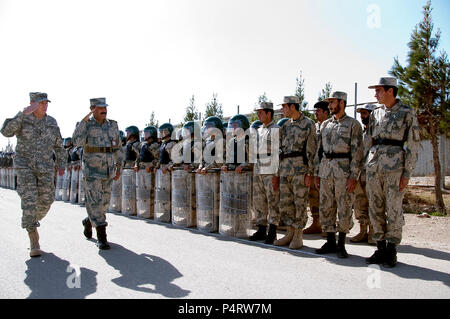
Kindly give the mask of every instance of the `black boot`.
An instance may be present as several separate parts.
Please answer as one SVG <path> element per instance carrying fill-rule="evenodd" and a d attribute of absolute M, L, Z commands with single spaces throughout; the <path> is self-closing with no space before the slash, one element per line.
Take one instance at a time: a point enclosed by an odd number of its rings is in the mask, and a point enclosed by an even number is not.
<path fill-rule="evenodd" d="M 267 236 L 266 237 L 267 226 L 259 225 L 258 226 L 258 230 L 251 236 L 249 238 L 250 241 L 265 240 Z"/>
<path fill-rule="evenodd" d="M 384 240 L 380 241 L 377 241 L 377 249 L 371 257 L 367 258 L 366 259 L 366 264 L 383 264 L 385 260 L 386 248 L 386 241 Z"/>
<path fill-rule="evenodd" d="M 91 223 L 89 219 L 89 216 L 82 221 L 82 225 L 84 226 L 84 234 L 87 239 L 91 239 L 92 237 L 92 227 Z"/>
<path fill-rule="evenodd" d="M 385 258 L 385 260 L 383 264 L 386 267 L 391 268 L 396 266 L 397 260 L 397 255 L 396 246 L 394 243 L 388 242 L 387 242 Z"/>
<path fill-rule="evenodd" d="M 339 232 L 337 248 L 337 257 L 340 258 L 348 258 L 348 254 L 346 251 L 345 247 L 345 243 L 346 233 L 342 232 Z"/>
<path fill-rule="evenodd" d="M 110 247 L 107 241 L 106 230 L 106 226 L 104 225 L 102 226 L 100 226 L 96 227 L 97 233 L 97 238 L 98 240 L 97 245 L 100 250 L 106 250 L 110 249 Z"/>
<path fill-rule="evenodd" d="M 322 254 L 335 253 L 337 249 L 336 244 L 336 239 L 335 232 L 327 232 L 327 241 L 320 249 L 316 249 L 315 252 L 318 254 Z"/>
<path fill-rule="evenodd" d="M 267 236 L 265 240 L 265 244 L 273 244 L 274 241 L 277 237 L 277 226 L 273 224 L 270 224 Z"/>

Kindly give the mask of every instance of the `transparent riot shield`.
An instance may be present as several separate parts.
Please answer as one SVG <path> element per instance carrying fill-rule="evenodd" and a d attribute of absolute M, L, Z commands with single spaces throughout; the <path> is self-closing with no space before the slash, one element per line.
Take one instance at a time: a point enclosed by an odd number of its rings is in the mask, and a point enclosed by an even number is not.
<path fill-rule="evenodd" d="M 63 185 L 64 175 L 60 176 L 57 170 L 56 175 L 57 175 L 55 191 L 55 200 L 60 201 L 62 200 L 63 189 Z"/>
<path fill-rule="evenodd" d="M 73 204 L 78 202 L 78 196 L 79 190 L 78 192 L 79 182 L 79 168 L 75 169 L 75 167 L 73 167 L 72 170 L 71 178 L 70 195 L 70 202 Z"/>
<path fill-rule="evenodd" d="M 168 170 L 165 175 L 162 173 L 162 169 L 157 169 L 155 177 L 155 200 L 154 215 L 154 219 L 158 221 L 170 223 L 171 221 L 171 174 Z"/>
<path fill-rule="evenodd" d="M 207 232 L 217 232 L 219 223 L 220 193 L 219 194 L 220 186 L 220 176 L 218 171 L 207 172 L 206 175 L 196 174 L 195 178 L 196 184 L 196 201 L 197 205 L 196 209 L 197 221 L 197 228 L 202 231 Z"/>
<path fill-rule="evenodd" d="M 7 170 L 7 187 L 8 189 L 12 189 L 12 169 L 10 166 Z"/>
<path fill-rule="evenodd" d="M 219 233 L 228 236 L 242 238 L 246 238 L 250 235 L 251 229 L 252 178 L 253 173 L 248 171 L 239 174 L 233 171 L 226 172 L 221 172 L 220 185 L 220 200 L 219 223 Z"/>
<path fill-rule="evenodd" d="M 71 174 L 71 169 L 66 167 L 63 179 L 62 192 L 62 200 L 66 202 L 69 201 L 70 197 L 70 192 Z"/>
<path fill-rule="evenodd" d="M 79 172 L 79 176 L 78 181 L 79 179 L 78 196 L 78 204 L 82 206 L 86 205 L 85 204 L 85 194 L 84 183 L 84 179 L 83 170 L 80 168 L 78 172 Z"/>
<path fill-rule="evenodd" d="M 196 225 L 196 212 L 195 205 L 196 207 L 195 196 L 195 174 L 186 171 L 182 168 L 176 168 L 172 173 L 172 224 L 187 227 L 192 227 Z"/>
<path fill-rule="evenodd" d="M 121 172 L 119 179 L 116 181 L 112 180 L 111 192 L 110 205 L 108 210 L 114 212 L 116 212 L 121 213 L 122 209 L 122 174 Z"/>
<path fill-rule="evenodd" d="M 4 178 L 4 168 L 0 168 L 0 187 L 4 188 L 5 187 Z"/>
<path fill-rule="evenodd" d="M 13 188 L 11 189 L 16 190 L 17 188 L 17 172 L 15 168 L 13 168 L 13 178 L 12 182 L 13 184 Z"/>
<path fill-rule="evenodd" d="M 132 215 L 136 215 L 136 172 L 132 169 L 124 169 L 122 173 L 122 208 L 121 210 L 123 214 Z"/>
<path fill-rule="evenodd" d="M 144 218 L 153 218 L 154 216 L 153 212 L 154 202 L 154 198 L 153 191 L 154 193 L 153 179 L 154 181 L 153 173 L 149 173 L 144 169 L 140 169 L 136 174 L 136 196 L 137 216 Z"/>

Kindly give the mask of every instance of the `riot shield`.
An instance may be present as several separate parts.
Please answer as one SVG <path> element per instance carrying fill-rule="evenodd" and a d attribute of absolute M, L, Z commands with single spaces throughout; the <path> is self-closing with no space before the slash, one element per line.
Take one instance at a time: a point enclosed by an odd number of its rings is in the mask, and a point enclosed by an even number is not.
<path fill-rule="evenodd" d="M 70 201 L 72 204 L 77 203 L 78 195 L 78 188 L 79 176 L 78 167 L 76 170 L 74 166 L 72 169 L 71 181 L 70 192 Z"/>
<path fill-rule="evenodd" d="M 136 215 L 136 172 L 132 169 L 124 169 L 122 173 L 122 205 L 121 210 L 123 214 L 132 215 Z"/>
<path fill-rule="evenodd" d="M 187 227 L 191 227 L 196 225 L 195 194 L 195 174 L 186 171 L 182 168 L 175 168 L 172 173 L 172 224 Z"/>
<path fill-rule="evenodd" d="M 249 237 L 252 228 L 251 226 L 252 180 L 253 173 L 249 171 L 246 171 L 240 174 L 233 171 L 226 172 L 221 172 L 220 185 L 220 200 L 219 223 L 219 233 L 223 235 L 234 237 L 243 238 Z"/>
<path fill-rule="evenodd" d="M 56 172 L 57 176 L 55 191 L 55 200 L 60 201 L 62 200 L 63 186 L 64 175 L 60 176 L 58 172 L 57 173 Z"/>
<path fill-rule="evenodd" d="M 79 205 L 84 206 L 85 204 L 85 194 L 84 183 L 84 179 L 83 170 L 80 168 L 78 172 L 79 172 L 79 176 L 78 181 L 79 179 L 78 196 L 78 203 Z"/>
<path fill-rule="evenodd" d="M 71 174 L 71 169 L 66 167 L 63 179 L 62 192 L 62 200 L 66 202 L 69 201 L 70 197 L 70 192 Z"/>
<path fill-rule="evenodd" d="M 202 231 L 207 232 L 218 232 L 219 218 L 220 196 L 219 189 L 220 191 L 220 176 L 218 171 L 215 172 L 207 172 L 206 175 L 196 174 L 195 178 L 196 184 L 196 198 L 197 208 L 196 212 L 197 218 L 197 228 Z"/>
<path fill-rule="evenodd" d="M 136 174 L 136 196 L 137 216 L 144 218 L 153 218 L 154 195 L 153 194 L 154 190 L 153 181 L 153 173 L 149 173 L 144 169 L 140 169 Z"/>
<path fill-rule="evenodd" d="M 116 212 L 121 213 L 122 209 L 122 174 L 120 174 L 120 178 L 116 181 L 112 180 L 111 192 L 110 205 L 108 210 L 114 212 Z"/>
<path fill-rule="evenodd" d="M 170 223 L 171 221 L 171 174 L 168 170 L 165 175 L 162 173 L 162 169 L 157 169 L 155 177 L 155 200 L 154 215 L 154 219 L 158 221 Z"/>

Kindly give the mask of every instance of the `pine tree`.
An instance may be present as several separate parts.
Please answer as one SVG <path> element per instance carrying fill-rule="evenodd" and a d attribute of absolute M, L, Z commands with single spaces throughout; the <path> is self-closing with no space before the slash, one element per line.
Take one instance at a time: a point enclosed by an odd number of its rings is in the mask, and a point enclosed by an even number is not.
<path fill-rule="evenodd" d="M 150 116 L 150 120 L 148 124 L 145 125 L 148 126 L 153 126 L 157 128 L 159 127 L 159 121 L 156 121 L 155 119 L 155 115 L 154 111 L 152 111 Z"/>
<path fill-rule="evenodd" d="M 184 122 L 181 124 L 185 124 L 187 122 L 191 121 L 198 120 L 198 113 L 195 104 L 195 98 L 193 94 L 190 100 L 188 106 L 186 109 L 186 113 L 184 118 Z"/>
<path fill-rule="evenodd" d="M 204 115 L 204 119 L 206 119 L 211 116 L 216 116 L 220 118 L 221 120 L 223 117 L 223 113 L 222 106 L 217 100 L 217 94 L 214 93 L 213 96 L 212 100 L 206 105 L 206 109 Z"/>
<path fill-rule="evenodd" d="M 307 110 L 308 104 L 309 103 L 305 101 L 304 88 L 304 81 L 303 76 L 301 70 L 299 75 L 296 79 L 296 87 L 295 96 L 299 97 L 300 110 L 304 115 L 310 118 L 313 118 L 313 114 L 309 113 Z"/>
<path fill-rule="evenodd" d="M 332 92 L 332 86 L 330 82 L 326 83 L 324 90 L 323 88 L 320 94 L 319 93 L 318 102 L 325 100 L 327 98 L 329 98 Z"/>
<path fill-rule="evenodd" d="M 409 50 L 407 60 L 407 64 L 404 68 L 399 62 L 398 57 L 394 58 L 394 64 L 389 73 L 399 79 L 399 90 L 398 95 L 405 102 L 416 110 L 420 126 L 426 131 L 426 135 L 430 137 L 433 150 L 433 159 L 435 174 L 435 188 L 436 202 L 439 212 L 445 214 L 446 210 L 443 199 L 441 187 L 441 166 L 439 156 L 438 139 L 439 131 L 443 124 L 447 125 L 449 107 L 448 96 L 448 84 L 449 72 L 448 59 L 446 53 L 442 52 L 440 56 L 437 56 L 437 50 L 439 43 L 441 33 L 439 29 L 433 38 L 433 29 L 434 27 L 431 16 L 431 3 L 429 0 L 424 7 L 424 18 L 414 29 L 408 44 Z"/>

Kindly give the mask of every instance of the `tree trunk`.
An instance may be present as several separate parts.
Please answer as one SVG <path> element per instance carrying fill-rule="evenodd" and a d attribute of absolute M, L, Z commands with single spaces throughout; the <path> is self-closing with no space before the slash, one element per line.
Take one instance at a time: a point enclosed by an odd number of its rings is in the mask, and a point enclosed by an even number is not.
<path fill-rule="evenodd" d="M 437 208 L 440 214 L 446 215 L 446 210 L 444 202 L 443 197 L 441 186 L 441 168 L 439 154 L 438 139 L 437 135 L 438 129 L 433 123 L 430 125 L 431 141 L 433 152 L 433 159 L 435 174 L 435 190 L 436 202 Z"/>

